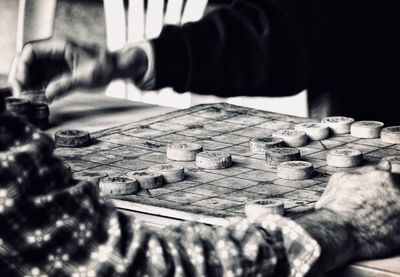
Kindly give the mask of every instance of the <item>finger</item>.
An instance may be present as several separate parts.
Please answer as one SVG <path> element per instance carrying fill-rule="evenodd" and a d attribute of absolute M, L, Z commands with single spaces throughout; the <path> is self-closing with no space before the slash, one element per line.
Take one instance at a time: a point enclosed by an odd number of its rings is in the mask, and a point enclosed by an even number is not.
<path fill-rule="evenodd" d="M 66 96 L 72 92 L 77 86 L 77 82 L 75 78 L 69 74 L 65 74 L 60 77 L 50 82 L 46 89 L 46 96 L 48 100 L 50 103 L 58 99 Z"/>

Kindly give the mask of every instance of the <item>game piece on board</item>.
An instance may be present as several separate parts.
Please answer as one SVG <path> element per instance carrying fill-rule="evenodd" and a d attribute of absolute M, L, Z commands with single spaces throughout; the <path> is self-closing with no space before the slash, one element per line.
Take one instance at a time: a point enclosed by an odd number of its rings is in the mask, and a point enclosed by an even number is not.
<path fill-rule="evenodd" d="M 171 183 L 183 181 L 185 177 L 184 171 L 184 167 L 179 165 L 169 164 L 163 164 L 159 165 L 150 166 L 147 171 L 158 173 L 162 175 L 165 183 Z"/>
<path fill-rule="evenodd" d="M 312 163 L 303 161 L 290 161 L 286 162 L 283 162 L 277 165 L 277 174 L 279 178 L 293 180 L 302 180 L 312 178 L 314 170 L 314 167 Z"/>
<path fill-rule="evenodd" d="M 175 144 L 168 145 L 166 154 L 168 159 L 178 161 L 194 161 L 196 157 L 197 154 L 203 151 L 203 147 L 199 144 L 193 143 L 173 143 Z"/>
<path fill-rule="evenodd" d="M 55 142 L 57 146 L 68 147 L 78 147 L 87 146 L 90 142 L 90 133 L 86 131 L 78 130 L 67 129 L 65 130 L 60 130 L 55 133 Z"/>
<path fill-rule="evenodd" d="M 360 138 L 379 138 L 380 136 L 381 130 L 384 125 L 384 123 L 377 121 L 355 121 L 351 126 L 351 134 L 353 137 Z"/>
<path fill-rule="evenodd" d="M 160 173 L 143 171 L 133 171 L 127 173 L 128 178 L 133 178 L 131 179 L 137 180 L 141 188 L 142 189 L 146 190 L 158 188 L 162 186 L 163 184 L 163 177 Z"/>
<path fill-rule="evenodd" d="M 99 185 L 100 191 L 106 195 L 128 195 L 135 194 L 139 189 L 139 183 L 135 180 L 131 178 L 120 176 L 118 177 L 106 177 L 101 179 Z"/>
<path fill-rule="evenodd" d="M 272 148 L 267 150 L 265 154 L 267 164 L 270 165 L 275 166 L 282 162 L 299 160 L 301 157 L 300 151 L 298 149 L 294 148 Z"/>
<path fill-rule="evenodd" d="M 381 134 L 381 139 L 383 142 L 396 144 L 400 144 L 400 126 L 390 126 L 392 127 L 387 127 L 382 129 Z"/>
<path fill-rule="evenodd" d="M 283 139 L 276 137 L 257 137 L 255 138 L 251 138 L 249 142 L 250 151 L 254 153 L 261 154 L 265 154 L 266 149 L 281 147 L 285 147 Z"/>
<path fill-rule="evenodd" d="M 201 168 L 208 169 L 221 169 L 228 168 L 230 167 L 232 163 L 232 159 L 231 154 L 227 153 L 228 152 L 214 151 L 206 151 L 201 153 L 197 154 L 196 159 L 196 165 Z"/>
<path fill-rule="evenodd" d="M 330 150 L 327 154 L 327 163 L 329 166 L 336 167 L 344 168 L 360 166 L 362 164 L 363 160 L 363 155 L 361 151 L 350 149 L 333 149 L 335 150 Z"/>
<path fill-rule="evenodd" d="M 48 127 L 49 123 L 49 119 L 50 113 L 48 105 L 43 103 L 31 103 L 31 107 L 30 120 L 32 123 L 41 129 L 45 129 Z"/>
<path fill-rule="evenodd" d="M 350 133 L 350 129 L 351 125 L 355 120 L 352 118 L 340 116 L 333 116 L 331 117 L 327 117 L 322 119 L 321 122 L 322 123 L 329 127 L 332 133 L 333 134 L 337 135 Z"/>
<path fill-rule="evenodd" d="M 391 165 L 391 172 L 395 173 L 400 174 L 400 156 L 386 156 L 388 157 L 383 157 L 382 160 L 384 160 L 388 161 Z"/>
<path fill-rule="evenodd" d="M 95 172 L 87 171 L 83 171 L 81 172 L 77 172 L 73 174 L 74 179 L 79 180 L 88 181 L 93 183 L 97 185 L 99 185 L 100 180 L 103 178 L 108 177 L 108 174 L 104 172 Z"/>
<path fill-rule="evenodd" d="M 273 133 L 272 137 L 277 137 L 283 139 L 286 145 L 290 147 L 299 147 L 303 146 L 307 144 L 307 136 L 305 132 L 303 131 L 296 130 L 292 129 L 289 129 L 285 130 L 280 130 Z"/>
<path fill-rule="evenodd" d="M 7 97 L 5 100 L 6 105 L 6 109 L 10 112 L 21 117 L 25 119 L 29 118 L 30 107 L 30 103 L 28 100 L 20 98 L 12 97 Z"/>
<path fill-rule="evenodd" d="M 24 98 L 28 100 L 32 103 L 48 103 L 48 101 L 45 94 L 45 90 L 28 90 L 26 91 L 22 91 L 20 95 L 21 98 Z"/>
<path fill-rule="evenodd" d="M 272 214 L 283 215 L 284 213 L 284 205 L 281 201 L 273 199 L 257 199 L 259 200 L 254 200 L 250 201 L 245 204 L 245 212 L 246 216 L 250 219 L 256 219 L 262 216 L 269 215 L 267 214 Z"/>
<path fill-rule="evenodd" d="M 294 129 L 305 132 L 310 140 L 315 140 L 313 141 L 327 139 L 329 136 L 329 127 L 321 123 L 317 123 L 313 122 L 314 123 L 301 123 L 296 125 Z"/>

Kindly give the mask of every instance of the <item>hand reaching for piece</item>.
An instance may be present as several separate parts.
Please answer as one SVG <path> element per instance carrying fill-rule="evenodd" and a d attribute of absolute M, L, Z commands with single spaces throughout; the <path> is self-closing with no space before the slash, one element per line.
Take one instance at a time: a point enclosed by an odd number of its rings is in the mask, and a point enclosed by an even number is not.
<path fill-rule="evenodd" d="M 76 89 L 91 89 L 103 87 L 116 78 L 130 78 L 133 80 L 144 74 L 147 68 L 147 58 L 145 53 L 139 48 L 134 47 L 122 50 L 116 53 L 111 53 L 104 49 L 96 45 L 86 45 L 79 43 L 68 41 L 57 42 L 49 41 L 27 44 L 18 58 L 16 69 L 12 76 L 12 85 L 17 93 L 24 90 L 36 89 L 46 87 L 46 96 L 50 102 L 67 94 Z"/>

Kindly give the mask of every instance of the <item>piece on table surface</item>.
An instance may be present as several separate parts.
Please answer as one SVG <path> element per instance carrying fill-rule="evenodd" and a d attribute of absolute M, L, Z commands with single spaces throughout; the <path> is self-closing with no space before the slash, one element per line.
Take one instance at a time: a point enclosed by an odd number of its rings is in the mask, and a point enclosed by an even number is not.
<path fill-rule="evenodd" d="M 265 154 L 266 149 L 281 147 L 285 147 L 283 139 L 276 137 L 257 137 L 255 138 L 250 139 L 249 144 L 250 151 L 257 154 Z"/>
<path fill-rule="evenodd" d="M 155 172 L 139 171 L 133 171 L 127 173 L 128 178 L 133 178 L 131 179 L 137 180 L 140 186 L 143 190 L 155 189 L 163 186 L 163 176 L 159 173 Z"/>
<path fill-rule="evenodd" d="M 139 183 L 135 180 L 131 178 L 120 176 L 116 177 L 106 177 L 101 179 L 99 185 L 100 190 L 103 194 L 108 195 L 129 195 L 134 194 L 139 191 Z"/>
<path fill-rule="evenodd" d="M 6 109 L 13 114 L 21 117 L 27 120 L 29 119 L 30 107 L 30 103 L 28 100 L 20 98 L 12 97 L 8 97 L 5 99 Z"/>
<path fill-rule="evenodd" d="M 193 143 L 175 143 L 167 146 L 167 158 L 171 160 L 180 161 L 194 161 L 196 157 L 197 154 L 203 151 L 203 147 L 199 144 Z"/>
<path fill-rule="evenodd" d="M 280 130 L 273 133 L 272 137 L 277 137 L 283 139 L 286 145 L 290 147 L 300 147 L 306 145 L 308 139 L 306 133 L 303 131 L 296 130 L 292 129 L 288 129 L 286 130 Z"/>
<path fill-rule="evenodd" d="M 351 132 L 350 132 L 353 137 L 360 138 L 379 138 L 380 136 L 381 131 L 384 125 L 384 123 L 377 121 L 355 121 L 351 126 Z"/>
<path fill-rule="evenodd" d="M 381 139 L 383 142 L 396 144 L 400 144 L 400 126 L 390 126 L 392 127 L 387 127 L 382 129 L 381 134 Z"/>
<path fill-rule="evenodd" d="M 79 147 L 86 146 L 90 144 L 90 133 L 86 131 L 80 130 L 67 129 L 65 130 L 60 130 L 55 133 L 55 143 L 57 146 L 68 147 Z"/>
<path fill-rule="evenodd" d="M 332 134 L 337 135 L 342 134 L 346 134 L 350 133 L 351 124 L 355 121 L 353 118 L 341 116 L 330 116 L 332 117 L 327 117 L 322 119 L 321 122 L 322 123 L 329 127 L 332 133 Z"/>
<path fill-rule="evenodd" d="M 245 204 L 245 213 L 247 217 L 251 219 L 255 219 L 268 214 L 274 214 L 283 215 L 284 213 L 284 205 L 281 201 L 273 199 L 260 199 L 256 200 L 250 201 Z"/>
<path fill-rule="evenodd" d="M 313 122 L 315 123 L 301 123 L 296 125 L 294 129 L 305 132 L 310 140 L 315 140 L 313 141 L 327 139 L 329 136 L 329 127 L 328 127 L 322 123 L 317 123 Z"/>
<path fill-rule="evenodd" d="M 279 164 L 278 165 L 277 170 L 277 174 L 279 178 L 291 180 L 301 180 L 308 179 L 313 177 L 314 169 L 314 167 L 312 163 L 303 161 L 289 161 L 287 162 L 283 162 Z"/>
<path fill-rule="evenodd" d="M 391 165 L 391 172 L 394 173 L 400 174 L 400 156 L 386 156 L 388 157 L 383 157 L 382 160 L 384 160 L 388 161 Z"/>
<path fill-rule="evenodd" d="M 43 103 L 31 103 L 30 120 L 30 122 L 41 129 L 45 129 L 48 128 L 49 124 L 49 120 L 50 112 L 48 105 Z"/>
<path fill-rule="evenodd" d="M 275 166 L 282 162 L 299 160 L 301 157 L 300 151 L 298 149 L 294 148 L 289 148 L 285 147 L 287 148 L 276 148 L 268 149 L 265 154 L 267 164 L 270 165 Z"/>
<path fill-rule="evenodd" d="M 155 172 L 161 174 L 163 177 L 164 183 L 173 183 L 182 181 L 185 179 L 184 168 L 183 166 L 171 164 L 160 164 L 162 165 L 158 165 L 150 166 L 148 169 L 149 172 Z"/>
<path fill-rule="evenodd" d="M 196 159 L 196 165 L 201 168 L 208 169 L 221 169 L 228 168 L 231 166 L 232 162 L 232 158 L 230 153 L 219 151 L 206 151 L 201 153 L 197 154 Z"/>
<path fill-rule="evenodd" d="M 335 150 L 330 150 L 327 154 L 327 165 L 334 167 L 345 168 L 360 166 L 362 164 L 363 160 L 363 155 L 361 151 L 350 149 L 333 149 Z"/>

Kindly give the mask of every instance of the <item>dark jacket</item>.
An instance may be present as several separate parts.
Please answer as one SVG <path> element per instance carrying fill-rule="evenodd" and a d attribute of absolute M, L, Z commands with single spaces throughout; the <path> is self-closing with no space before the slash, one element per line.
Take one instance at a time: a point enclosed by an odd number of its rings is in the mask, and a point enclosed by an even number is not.
<path fill-rule="evenodd" d="M 251 96 L 284 96 L 296 94 L 304 89 L 308 89 L 310 116 L 317 117 L 332 115 L 354 116 L 357 120 L 381 120 L 388 124 L 400 123 L 395 95 L 399 93 L 400 61 L 399 27 L 400 19 L 397 1 L 341 0 L 236 0 L 231 6 L 214 11 L 196 23 L 187 24 L 182 27 L 166 26 L 160 37 L 152 41 L 155 51 L 157 88 L 171 86 L 178 91 L 191 91 L 204 94 L 214 94 L 225 97 L 242 95 Z"/>

